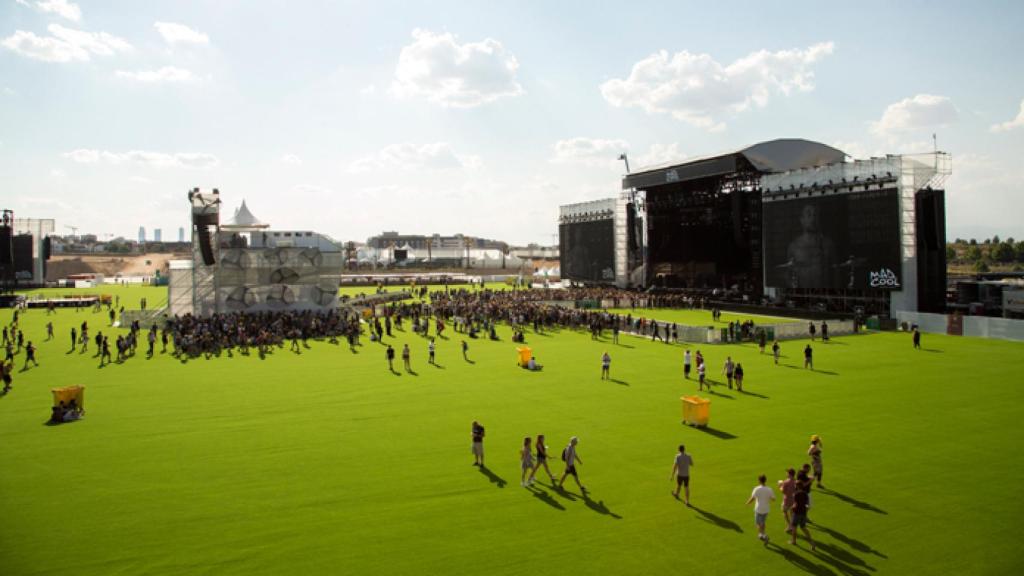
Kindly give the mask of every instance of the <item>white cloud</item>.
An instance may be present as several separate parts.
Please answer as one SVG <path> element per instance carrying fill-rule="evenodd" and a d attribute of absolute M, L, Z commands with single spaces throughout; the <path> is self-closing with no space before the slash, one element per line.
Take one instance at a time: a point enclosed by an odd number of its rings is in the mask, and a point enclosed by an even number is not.
<path fill-rule="evenodd" d="M 30 7 L 30 5 L 28 1 L 26 0 L 15 0 L 16 3 L 21 5 L 23 6 Z"/>
<path fill-rule="evenodd" d="M 872 123 L 871 131 L 879 135 L 891 135 L 897 133 L 949 125 L 957 120 L 959 115 L 957 110 L 948 97 L 926 94 L 919 94 L 910 98 L 906 98 L 887 107 L 880 120 Z"/>
<path fill-rule="evenodd" d="M 80 8 L 77 4 L 71 3 L 66 0 L 44 0 L 35 3 L 44 12 L 57 14 L 62 17 L 76 22 L 80 20 L 82 14 Z"/>
<path fill-rule="evenodd" d="M 116 70 L 117 77 L 128 79 L 144 83 L 189 83 L 197 80 L 197 78 L 191 71 L 171 66 L 166 66 L 156 70 L 141 70 L 133 72 L 122 70 Z"/>
<path fill-rule="evenodd" d="M 286 154 L 280 158 L 280 161 L 285 164 L 294 165 L 302 165 L 302 160 L 297 155 L 293 154 Z"/>
<path fill-rule="evenodd" d="M 365 96 L 371 96 L 375 95 L 376 91 L 376 85 L 371 84 L 364 87 L 359 91 L 360 95 Z"/>
<path fill-rule="evenodd" d="M 647 152 L 639 156 L 635 161 L 636 163 L 633 168 L 645 166 L 650 166 L 684 159 L 687 156 L 680 151 L 678 143 L 673 143 L 666 145 L 655 143 L 649 148 Z"/>
<path fill-rule="evenodd" d="M 628 78 L 608 80 L 599 87 L 603 96 L 612 106 L 640 108 L 651 114 L 666 114 L 695 126 L 711 130 L 724 130 L 722 115 L 744 111 L 754 106 L 764 107 L 773 93 L 788 95 L 795 91 L 809 91 L 814 89 L 814 74 L 811 67 L 833 52 L 834 43 L 817 43 L 805 49 L 795 49 L 772 52 L 764 50 L 752 53 L 725 66 L 706 54 L 694 54 L 684 50 L 671 56 L 663 50 L 635 63 Z"/>
<path fill-rule="evenodd" d="M 49 62 L 89 61 L 92 55 L 109 56 L 119 52 L 131 50 L 132 46 L 122 39 L 104 32 L 94 33 L 67 28 L 57 24 L 50 24 L 47 29 L 52 36 L 37 36 L 31 32 L 20 30 L 0 42 L 3 46 L 26 57 Z"/>
<path fill-rule="evenodd" d="M 135 150 L 121 153 L 91 149 L 77 149 L 70 152 L 64 153 L 63 156 L 78 163 L 94 164 L 102 161 L 109 164 L 134 164 L 144 166 L 160 168 L 176 168 L 209 169 L 218 166 L 220 162 L 216 156 L 203 153 L 167 153 Z"/>
<path fill-rule="evenodd" d="M 431 170 L 440 170 L 466 168 L 470 169 L 479 167 L 482 163 L 478 156 L 456 154 L 446 142 L 436 142 L 418 146 L 411 143 L 401 143 L 387 146 L 375 154 L 355 160 L 349 167 L 349 172 L 362 172 L 385 169 L 412 170 L 426 169 Z"/>
<path fill-rule="evenodd" d="M 561 140 L 555 143 L 553 147 L 553 156 L 550 162 L 562 164 L 579 164 L 591 166 L 603 166 L 612 167 L 617 165 L 622 161 L 617 159 L 620 154 L 627 151 L 629 146 L 626 141 L 619 139 L 594 139 L 582 137 L 576 137 L 571 139 Z"/>
<path fill-rule="evenodd" d="M 1009 121 L 993 125 L 990 129 L 991 132 L 1003 132 L 1024 126 L 1024 99 L 1021 100 L 1019 112 L 1016 117 Z"/>
<path fill-rule="evenodd" d="M 166 42 L 170 44 L 209 44 L 209 37 L 204 33 L 199 32 L 185 25 L 176 23 L 164 22 L 155 22 L 154 26 Z"/>
<path fill-rule="evenodd" d="M 392 85 L 392 93 L 401 96 L 422 97 L 431 102 L 447 107 L 463 108 L 477 106 L 503 97 L 518 96 L 524 92 L 516 77 L 519 65 L 515 57 L 498 41 L 488 38 L 480 42 L 459 44 L 452 33 L 436 34 L 429 31 L 416 29 L 412 34 L 414 42 L 402 49 L 395 72 L 395 80 Z"/>

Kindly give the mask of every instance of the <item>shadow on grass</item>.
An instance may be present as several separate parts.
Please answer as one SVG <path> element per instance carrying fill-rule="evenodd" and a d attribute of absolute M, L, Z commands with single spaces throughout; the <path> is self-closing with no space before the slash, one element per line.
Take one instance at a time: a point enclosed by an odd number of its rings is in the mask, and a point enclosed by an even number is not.
<path fill-rule="evenodd" d="M 709 511 L 702 509 L 692 505 L 689 507 L 700 514 L 700 519 L 721 528 L 739 533 L 743 533 L 742 529 L 739 525 L 732 521 L 721 517 Z"/>
<path fill-rule="evenodd" d="M 888 556 L 876 550 L 869 545 L 865 543 L 845 535 L 828 527 L 817 524 L 813 524 L 810 528 L 828 535 L 834 539 L 844 543 L 851 548 L 859 552 L 867 554 L 871 554 L 884 559 L 888 559 Z"/>
<path fill-rule="evenodd" d="M 821 542 L 816 542 L 816 548 L 817 552 L 815 555 L 834 567 L 841 573 L 851 576 L 865 576 L 871 572 L 876 572 L 875 568 L 867 564 L 864 560 L 853 554 L 833 544 Z"/>
<path fill-rule="evenodd" d="M 738 437 L 730 433 L 705 426 L 706 427 L 696 427 L 697 430 L 720 439 L 727 440 L 735 439 Z"/>
<path fill-rule="evenodd" d="M 542 502 L 554 508 L 563 511 L 567 509 L 564 506 L 551 496 L 547 491 L 537 487 L 531 486 L 527 488 L 529 489 L 535 498 L 539 499 Z"/>
<path fill-rule="evenodd" d="M 609 380 L 614 383 L 617 384 L 625 386 L 629 386 L 629 383 L 620 379 L 610 378 Z"/>
<path fill-rule="evenodd" d="M 823 565 L 814 563 L 791 549 L 787 548 L 788 544 L 781 545 L 770 542 L 765 545 L 766 549 L 781 556 L 794 566 L 810 574 L 817 576 L 835 576 L 835 572 Z"/>
<path fill-rule="evenodd" d="M 867 502 L 848 496 L 825 487 L 820 487 L 815 490 L 823 494 L 835 497 L 842 501 L 850 504 L 857 508 L 873 512 L 884 515 L 888 515 L 887 512 Z"/>
<path fill-rule="evenodd" d="M 480 466 L 479 469 L 480 473 L 486 476 L 491 483 L 496 484 L 498 488 L 504 488 L 507 483 L 504 479 L 497 475 L 485 466 Z"/>
<path fill-rule="evenodd" d="M 413 376 L 418 376 L 419 374 L 410 368 L 410 369 L 407 370 L 408 373 Z"/>
<path fill-rule="evenodd" d="M 594 500 L 590 498 L 586 492 L 583 492 L 583 498 L 585 503 L 588 508 L 600 514 L 609 516 L 615 519 L 620 519 L 623 517 L 609 510 L 602 500 Z"/>
<path fill-rule="evenodd" d="M 837 372 L 824 370 L 814 370 L 815 373 L 827 375 L 832 376 L 836 376 L 840 375 Z"/>
<path fill-rule="evenodd" d="M 713 389 L 709 388 L 708 392 L 710 394 L 723 399 L 727 399 L 734 400 L 735 398 L 731 395 L 714 391 Z"/>
<path fill-rule="evenodd" d="M 935 353 L 944 353 L 944 351 L 939 349 L 935 349 L 923 348 L 921 350 L 926 352 Z"/>
<path fill-rule="evenodd" d="M 436 364 L 438 363 L 434 363 L 432 364 L 435 368 L 440 369 L 446 369 L 444 365 Z"/>
<path fill-rule="evenodd" d="M 771 399 L 768 396 L 757 393 L 747 391 L 743 390 L 738 390 L 739 393 L 744 395 L 751 396 L 763 399 Z"/>

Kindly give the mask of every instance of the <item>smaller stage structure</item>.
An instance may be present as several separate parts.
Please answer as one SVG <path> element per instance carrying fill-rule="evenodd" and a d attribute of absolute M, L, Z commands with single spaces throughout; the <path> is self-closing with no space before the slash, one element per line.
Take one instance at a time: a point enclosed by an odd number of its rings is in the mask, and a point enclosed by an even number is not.
<path fill-rule="evenodd" d="M 341 246 L 325 235 L 309 231 L 276 231 L 253 215 L 244 200 L 228 223 L 220 224 L 220 191 L 204 192 L 194 188 L 188 195 L 192 210 L 192 259 L 170 262 L 169 312 L 174 315 L 191 314 L 207 316 L 217 313 L 295 310 L 328 310 L 338 306 L 337 294 L 345 257 Z"/>

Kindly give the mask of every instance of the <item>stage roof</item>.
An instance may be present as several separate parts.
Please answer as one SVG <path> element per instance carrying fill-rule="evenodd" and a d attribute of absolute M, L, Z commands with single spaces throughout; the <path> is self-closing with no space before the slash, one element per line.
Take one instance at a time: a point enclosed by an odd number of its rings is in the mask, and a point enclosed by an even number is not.
<path fill-rule="evenodd" d="M 766 173 L 782 172 L 796 169 L 820 166 L 845 161 L 846 153 L 822 143 L 801 139 L 775 139 L 725 153 L 640 168 L 626 175 L 622 181 L 622 189 L 638 188 L 644 189 L 670 183 L 729 174 L 740 171 L 743 160 L 753 166 L 756 171 Z"/>

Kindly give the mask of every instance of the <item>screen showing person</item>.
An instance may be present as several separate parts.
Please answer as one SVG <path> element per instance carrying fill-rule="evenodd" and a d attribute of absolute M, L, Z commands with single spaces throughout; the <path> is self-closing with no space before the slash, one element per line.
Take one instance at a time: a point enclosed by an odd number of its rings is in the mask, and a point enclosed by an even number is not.
<path fill-rule="evenodd" d="M 832 240 L 821 232 L 819 209 L 815 204 L 809 203 L 802 206 L 799 219 L 801 231 L 788 245 L 787 254 L 790 271 L 791 287 L 811 287 L 828 286 L 833 284 L 832 278 L 835 262 L 835 246 Z"/>

